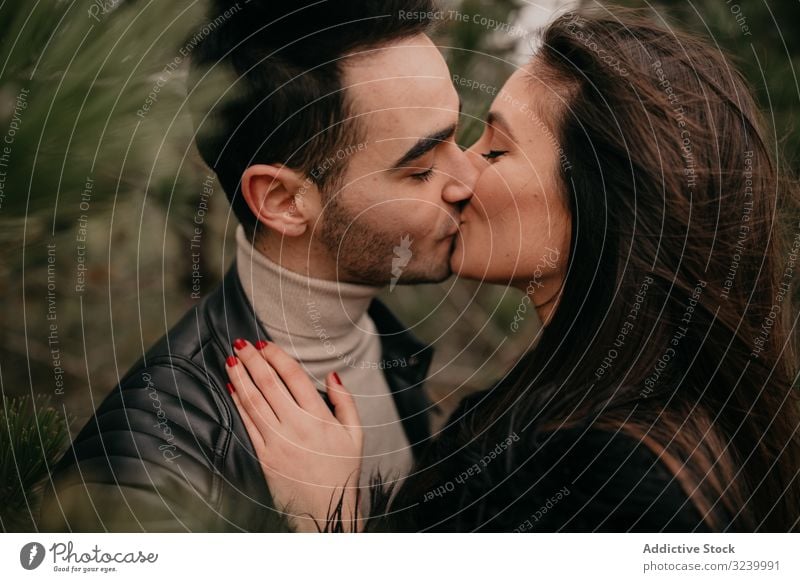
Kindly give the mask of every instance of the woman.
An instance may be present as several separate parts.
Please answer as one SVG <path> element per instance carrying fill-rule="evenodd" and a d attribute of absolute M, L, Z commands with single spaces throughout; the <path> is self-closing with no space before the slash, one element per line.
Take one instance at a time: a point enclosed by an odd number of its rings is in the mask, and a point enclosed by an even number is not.
<path fill-rule="evenodd" d="M 570 12 L 544 29 L 543 44 L 529 64 L 511 77 L 492 105 L 484 134 L 471 148 L 482 170 L 463 221 L 451 264 L 459 276 L 519 287 L 544 323 L 536 348 L 523 356 L 500 384 L 464 399 L 410 476 L 391 491 L 376 486 L 369 523 L 359 518 L 356 482 L 360 465 L 361 433 L 352 398 L 332 374 L 327 380 L 333 415 L 300 367 L 273 344 L 235 350 L 241 361 L 229 369 L 234 399 L 246 422 L 276 504 L 288 510 L 298 531 L 330 526 L 405 531 L 787 531 L 797 529 L 800 510 L 798 412 L 793 345 L 789 332 L 793 314 L 790 287 L 800 237 L 794 224 L 790 249 L 782 246 L 783 231 L 776 220 L 795 199 L 794 185 L 782 183 L 750 89 L 719 53 L 693 37 L 660 28 L 631 12 L 614 16 Z"/>

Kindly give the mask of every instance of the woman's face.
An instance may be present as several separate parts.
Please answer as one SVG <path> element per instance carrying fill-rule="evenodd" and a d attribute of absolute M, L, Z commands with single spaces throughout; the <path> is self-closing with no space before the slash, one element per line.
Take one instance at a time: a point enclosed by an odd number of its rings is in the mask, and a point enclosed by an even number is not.
<path fill-rule="evenodd" d="M 554 109 L 558 102 L 553 91 L 530 75 L 530 69 L 521 69 L 511 76 L 492 104 L 483 136 L 469 149 L 470 157 L 481 171 L 474 188 L 474 195 L 462 212 L 460 231 L 451 261 L 452 270 L 461 277 L 514 286 L 536 296 L 533 304 L 540 304 L 552 298 L 561 286 L 569 251 L 571 220 L 559 177 L 560 166 L 569 162 L 561 153 L 557 142 L 553 116 L 543 113 Z"/>

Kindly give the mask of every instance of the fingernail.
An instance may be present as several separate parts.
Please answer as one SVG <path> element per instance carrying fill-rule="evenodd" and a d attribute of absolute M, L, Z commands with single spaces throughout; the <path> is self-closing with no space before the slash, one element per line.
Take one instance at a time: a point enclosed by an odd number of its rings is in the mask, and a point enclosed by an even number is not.
<path fill-rule="evenodd" d="M 228 393 L 232 395 L 235 390 L 234 386 L 230 383 L 227 383 L 226 388 L 227 386 Z"/>
<path fill-rule="evenodd" d="M 260 349 L 259 350 L 264 348 L 270 343 L 268 342 L 263 340 L 259 340 L 255 345 L 256 349 Z"/>
<path fill-rule="evenodd" d="M 342 382 L 339 376 L 336 372 L 333 372 L 333 375 L 335 379 L 338 384 L 342 385 Z"/>
<path fill-rule="evenodd" d="M 232 367 L 236 366 L 238 362 L 238 358 L 234 356 L 230 356 L 226 359 L 226 363 L 228 367 Z"/>
<path fill-rule="evenodd" d="M 234 341 L 233 345 L 235 348 L 240 350 L 246 347 L 247 343 L 246 341 L 240 338 L 238 338 Z"/>

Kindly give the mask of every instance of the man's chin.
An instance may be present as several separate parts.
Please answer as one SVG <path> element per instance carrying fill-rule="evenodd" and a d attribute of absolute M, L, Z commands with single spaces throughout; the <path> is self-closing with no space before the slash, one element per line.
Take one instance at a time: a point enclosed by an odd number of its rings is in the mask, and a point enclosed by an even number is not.
<path fill-rule="evenodd" d="M 447 263 L 436 269 L 426 269 L 421 271 L 404 273 L 396 282 L 397 285 L 435 284 L 440 283 L 448 279 L 452 274 L 449 263 Z"/>
<path fill-rule="evenodd" d="M 394 279 L 394 284 L 401 285 L 430 284 L 440 283 L 448 279 L 452 274 L 450 263 L 450 253 L 435 262 L 429 261 L 424 262 L 418 261 L 409 265 L 398 278 Z"/>

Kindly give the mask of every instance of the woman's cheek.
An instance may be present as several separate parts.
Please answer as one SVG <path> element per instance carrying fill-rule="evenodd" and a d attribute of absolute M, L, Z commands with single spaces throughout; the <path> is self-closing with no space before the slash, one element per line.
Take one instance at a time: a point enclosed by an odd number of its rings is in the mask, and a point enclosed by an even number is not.
<path fill-rule="evenodd" d="M 512 200 L 510 193 L 512 185 L 501 173 L 492 166 L 486 169 L 476 184 L 474 191 L 473 203 L 486 220 L 491 220 L 499 214 Z"/>

